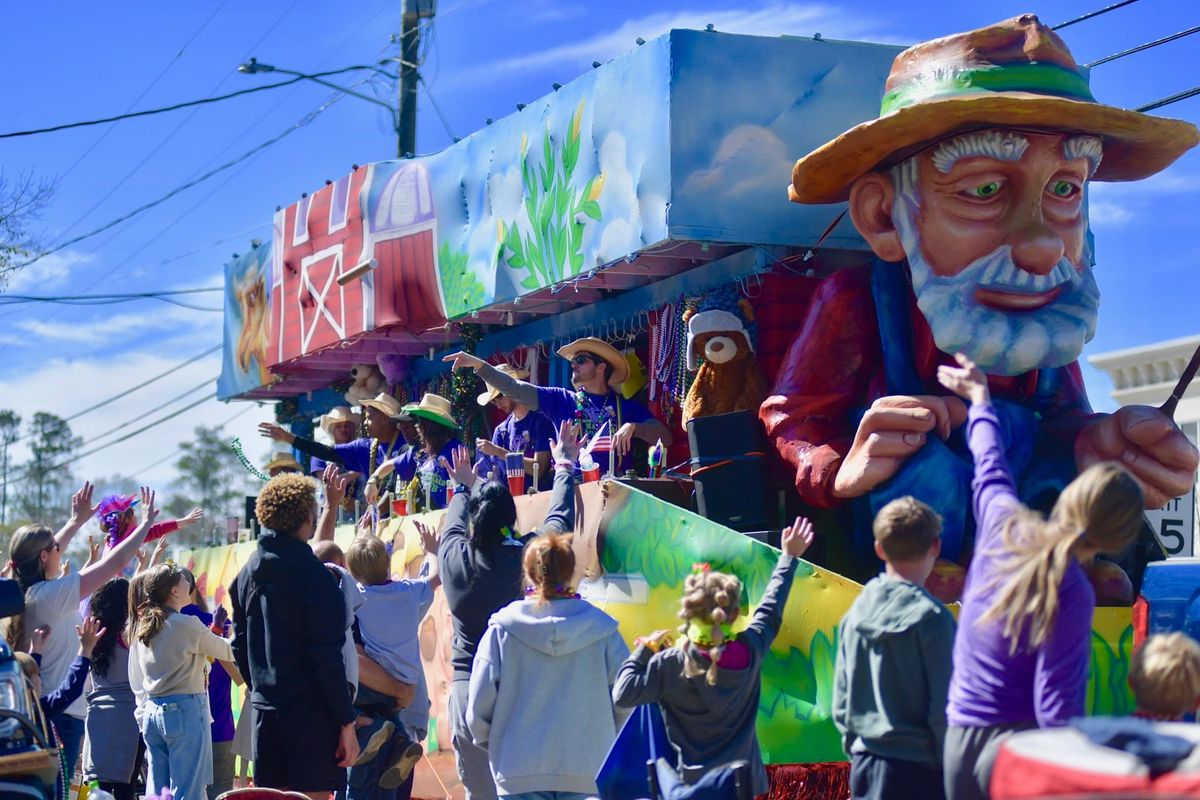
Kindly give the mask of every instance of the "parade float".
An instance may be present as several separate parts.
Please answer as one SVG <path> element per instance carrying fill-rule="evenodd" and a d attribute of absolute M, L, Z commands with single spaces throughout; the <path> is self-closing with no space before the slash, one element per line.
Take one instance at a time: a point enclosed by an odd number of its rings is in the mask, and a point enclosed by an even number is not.
<path fill-rule="evenodd" d="M 673 31 L 595 69 L 433 155 L 361 165 L 275 213 L 273 239 L 232 261 L 226 269 L 226 355 L 218 394 L 225 400 L 278 400 L 277 418 L 303 434 L 313 419 L 374 379 L 403 400 L 431 391 L 450 398 L 469 438 L 487 432 L 473 377 L 446 373 L 441 354 L 464 348 L 487 360 L 521 365 L 541 385 L 566 385 L 565 362 L 552 356 L 559 343 L 590 334 L 623 348 L 635 379 L 624 387 L 678 433 L 666 463 L 686 463 L 690 456 L 680 420 L 752 405 L 755 369 L 774 387 L 762 413 L 775 449 L 732 456 L 764 459 L 771 474 L 767 529 L 797 509 L 813 515 L 823 547 L 799 573 L 780 633 L 765 664 L 758 730 L 777 796 L 819 796 L 844 781 L 844 753 L 829 714 L 839 621 L 860 587 L 877 565 L 861 554 L 869 511 L 889 489 L 891 473 L 847 503 L 826 492 L 866 408 L 881 397 L 929 393 L 914 369 L 913 336 L 881 300 L 892 292 L 911 314 L 907 273 L 880 267 L 907 254 L 882 246 L 853 204 L 846 218 L 848 187 L 894 153 L 885 135 L 862 138 L 863 121 L 924 119 L 921 104 L 953 93 L 954 123 L 926 130 L 922 142 L 1011 121 L 994 109 L 1011 92 L 1099 109 L 1061 40 L 1028 16 L 991 28 L 990 46 L 1011 59 L 1018 38 L 1045 49 L 1046 65 L 975 63 L 939 89 L 917 59 L 897 59 L 898 47 L 810 38 L 734 36 L 713 31 Z M 628 641 L 652 629 L 674 627 L 681 582 L 695 561 L 740 576 L 754 604 L 777 557 L 769 544 L 694 512 L 686 491 L 664 492 L 656 482 L 605 480 L 577 488 L 580 593 L 617 618 Z M 1095 617 L 1088 711 L 1121 714 L 1132 710 L 1126 680 L 1133 633 L 1129 608 L 1101 608 Z M 1136 143 L 1113 136 L 1115 172 L 1093 176 L 1132 180 L 1163 168 L 1197 140 L 1191 125 L 1148 118 Z M 1088 410 L 1074 363 L 1090 331 L 1047 361 L 997 368 L 997 377 L 1028 384 L 1012 408 L 1013 420 L 1034 418 L 1051 382 L 1072 392 L 1074 413 Z M 432 703 L 429 751 L 448 752 L 449 621 L 440 601 L 422 624 L 422 650 Z M 186 558 L 207 593 L 218 603 L 255 544 L 245 542 L 193 551 Z M 940 491 L 960 490 L 931 478 L 940 457 L 962 458 L 961 433 L 948 431 L 932 461 L 915 452 L 900 484 L 920 496 L 920 477 Z M 412 516 L 385 521 L 379 534 L 395 541 L 394 569 L 405 573 L 420 561 Z M 436 754 L 419 771 L 415 797 L 454 794 L 454 768 Z M 828 150 L 845 133 L 867 157 L 856 174 Z M 740 372 L 721 372 L 708 344 L 720 337 L 735 344 Z M 537 494 L 517 499 L 523 530 L 540 521 L 547 497 Z M 826 416 L 824 428 L 802 441 L 786 423 L 806 401 L 802 422 Z M 824 397 L 814 383 L 833 374 L 833 385 L 856 380 L 853 396 Z M 955 553 L 965 562 L 973 522 L 954 521 Z M 1122 172 L 1144 152 L 1147 141 L 1167 150 Z M 1033 445 L 1016 437 L 1012 452 L 1030 463 Z M 1069 255 L 1090 275 L 1091 246 Z M 874 335 L 896 344 L 885 357 L 870 341 Z M 1029 119 L 1028 126 L 1060 130 L 1052 120 Z M 348 524 L 336 534 L 346 545 L 356 530 Z M 711 314 L 688 335 L 690 318 Z M 808 453 L 821 450 L 819 477 Z M 1164 427 L 1165 448 L 1181 449 Z M 686 467 L 672 473 L 686 486 Z"/>

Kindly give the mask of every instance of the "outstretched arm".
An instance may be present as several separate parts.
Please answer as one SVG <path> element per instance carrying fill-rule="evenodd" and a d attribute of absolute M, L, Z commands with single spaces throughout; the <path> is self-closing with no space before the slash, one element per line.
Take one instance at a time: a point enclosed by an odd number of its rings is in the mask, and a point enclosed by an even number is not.
<path fill-rule="evenodd" d="M 338 511 L 344 499 L 350 480 L 349 475 L 340 473 L 337 465 L 333 463 L 328 463 L 321 476 L 325 491 L 325 503 L 322 509 L 318 524 L 316 535 L 316 541 L 332 541 L 334 537 Z"/>
<path fill-rule="evenodd" d="M 554 529 L 561 533 L 569 533 L 575 529 L 575 495 L 574 468 L 579 452 L 579 427 L 565 421 L 559 425 L 557 441 L 550 442 L 555 464 L 554 483 L 550 505 L 543 526 L 548 529 Z"/>
<path fill-rule="evenodd" d="M 298 436 L 279 426 L 268 422 L 264 422 L 259 425 L 260 435 L 289 445 L 303 453 L 330 462 L 342 465 L 343 461 L 341 455 L 333 448 L 310 439 Z"/>
<path fill-rule="evenodd" d="M 476 356 L 463 352 L 458 352 L 444 357 L 442 361 L 453 362 L 451 370 L 472 369 L 485 382 L 515 402 L 525 405 L 536 412 L 540 406 L 536 386 L 507 375 Z"/>
<path fill-rule="evenodd" d="M 71 516 L 66 524 L 56 533 L 54 538 L 60 549 L 65 551 L 70 542 L 85 523 L 93 517 L 98 509 L 98 505 L 92 506 L 94 487 L 90 482 L 85 482 L 82 488 L 72 496 L 71 505 Z"/>

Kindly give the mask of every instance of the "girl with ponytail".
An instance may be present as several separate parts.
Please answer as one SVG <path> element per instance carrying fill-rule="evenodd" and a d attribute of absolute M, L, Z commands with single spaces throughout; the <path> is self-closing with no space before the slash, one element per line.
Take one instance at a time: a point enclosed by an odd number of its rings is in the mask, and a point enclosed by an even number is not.
<path fill-rule="evenodd" d="M 506 483 L 492 482 L 481 485 L 473 471 L 470 453 L 462 446 L 453 451 L 453 463 L 441 461 L 456 489 L 447 509 L 438 546 L 439 569 L 453 624 L 453 687 L 449 703 L 457 761 L 468 800 L 491 800 L 497 796 L 486 749 L 475 743 L 467 722 L 469 685 L 476 651 L 493 613 L 522 597 L 523 545 L 533 534 L 522 536 L 516 532 L 516 507 Z M 577 428 L 565 422 L 558 428 L 558 441 L 550 444 L 555 464 L 554 483 L 549 510 L 540 531 L 566 534 L 575 528 L 574 470 L 579 448 Z"/>
<path fill-rule="evenodd" d="M 493 614 L 477 651 L 470 680 L 467 720 L 475 742 L 486 749 L 498 794 L 510 797 L 532 795 L 542 798 L 596 796 L 598 789 L 595 778 L 627 714 L 615 711 L 611 697 L 614 680 L 628 652 L 615 620 L 574 593 L 575 562 L 571 535 L 548 532 L 526 544 L 523 560 L 526 599 L 516 600 Z"/>
<path fill-rule="evenodd" d="M 938 377 L 942 385 L 970 402 L 966 437 L 975 461 L 973 500 L 977 531 L 974 553 L 966 582 L 953 654 L 954 669 L 950 683 L 944 765 L 946 796 L 951 800 L 986 798 L 995 754 L 1002 740 L 1016 730 L 1063 725 L 1084 713 L 1095 594 L 1083 568 L 1099 554 L 1116 555 L 1133 542 L 1143 521 L 1143 494 L 1137 480 L 1121 466 L 1111 463 L 1097 464 L 1084 471 L 1061 492 L 1048 518 L 1022 505 L 1005 456 L 1002 429 L 991 400 L 985 375 L 964 356 L 957 354 L 958 367 L 939 366 Z"/>
<path fill-rule="evenodd" d="M 175 800 L 203 800 L 212 778 L 213 766 L 207 687 L 209 660 L 233 661 L 231 645 L 217 629 L 209 629 L 198 618 L 179 612 L 190 603 L 194 587 L 189 573 L 170 562 L 147 570 L 137 591 L 145 593 L 136 610 L 131 657 L 137 661 L 130 674 L 139 676 L 146 697 L 140 728 L 147 747 L 147 795 L 159 795 L 169 788 Z"/>
<path fill-rule="evenodd" d="M 71 498 L 72 514 L 67 524 L 56 533 L 42 524 L 25 525 L 14 532 L 9 549 L 9 565 L 25 596 L 25 614 L 7 620 L 5 638 L 14 651 L 29 651 L 33 631 L 43 625 L 51 631 L 44 644 L 41 671 L 46 686 L 60 686 L 68 675 L 75 653 L 74 629 L 82 624 L 80 601 L 89 596 L 129 564 L 157 516 L 153 491 L 142 487 L 140 524 L 118 545 L 108 550 L 100 560 L 75 574 L 65 574 L 61 555 L 75 534 L 97 511 L 92 504 L 93 488 L 89 482 Z M 66 771 L 73 774 L 84 736 L 85 701 L 81 697 L 62 711 L 55 711 L 50 718 L 61 739 Z"/>
<path fill-rule="evenodd" d="M 780 558 L 760 601 L 745 629 L 735 633 L 732 627 L 743 611 L 742 584 L 736 576 L 713 571 L 707 563 L 696 564 L 686 579 L 680 613 L 680 640 L 673 645 L 673 633 L 662 629 L 635 641 L 636 649 L 621 667 L 612 697 L 620 708 L 656 702 L 662 712 L 668 739 L 678 754 L 676 766 L 684 783 L 692 784 L 709 771 L 742 759 L 750 765 L 753 796 L 766 794 L 768 786 L 755 728 L 760 696 L 762 662 L 780 628 L 797 563 L 814 539 L 811 522 L 800 517 L 782 532 Z"/>

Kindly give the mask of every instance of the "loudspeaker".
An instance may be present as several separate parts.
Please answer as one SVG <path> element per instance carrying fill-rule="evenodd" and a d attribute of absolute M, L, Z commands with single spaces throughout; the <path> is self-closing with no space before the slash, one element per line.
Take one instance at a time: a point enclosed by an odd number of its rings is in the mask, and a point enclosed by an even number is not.
<path fill-rule="evenodd" d="M 767 529 L 765 446 L 759 421 L 751 411 L 739 411 L 726 414 L 695 418 L 689 421 L 687 427 L 691 457 L 691 470 L 696 489 L 696 502 L 698 514 L 738 531 L 753 531 Z"/>

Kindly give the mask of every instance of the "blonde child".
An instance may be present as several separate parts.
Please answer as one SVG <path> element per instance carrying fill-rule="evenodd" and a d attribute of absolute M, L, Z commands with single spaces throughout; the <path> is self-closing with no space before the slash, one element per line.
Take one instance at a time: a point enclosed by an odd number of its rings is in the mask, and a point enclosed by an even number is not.
<path fill-rule="evenodd" d="M 663 714 L 667 736 L 677 754 L 676 766 L 684 783 L 692 783 L 714 768 L 742 759 L 750 764 L 753 795 L 766 794 L 768 786 L 755 728 L 760 696 L 762 662 L 782 623 L 782 616 L 798 561 L 813 540 L 812 523 L 800 517 L 782 533 L 782 551 L 764 595 L 744 631 L 734 634 L 730 628 L 742 612 L 742 584 L 736 576 L 711 571 L 707 564 L 699 564 L 687 578 L 680 612 L 682 641 L 672 647 L 670 631 L 658 631 L 636 642 L 637 648 L 621 667 L 613 695 L 616 706 L 624 708 L 657 702 Z"/>
<path fill-rule="evenodd" d="M 1200 645 L 1184 632 L 1151 635 L 1134 654 L 1130 666 L 1129 681 L 1136 703 L 1135 716 L 1158 720 L 1182 720 L 1185 715 L 1196 711 L 1200 703 Z"/>
<path fill-rule="evenodd" d="M 494 614 L 475 654 L 468 694 L 467 722 L 475 742 L 486 750 L 499 797 L 551 800 L 595 796 L 598 790 L 595 778 L 626 715 L 613 709 L 612 687 L 628 651 L 615 620 L 579 597 L 572 589 L 576 564 L 570 536 L 547 533 L 528 543 L 522 556 L 527 599 L 514 601 Z"/>
<path fill-rule="evenodd" d="M 986 799 L 998 746 L 1015 731 L 1066 725 L 1071 718 L 1084 715 L 1095 594 L 1082 566 L 1099 554 L 1118 554 L 1135 538 L 1142 523 L 1143 495 L 1137 480 L 1119 464 L 1102 463 L 1085 470 L 1061 492 L 1048 519 L 1021 504 L 1006 458 L 1001 425 L 991 401 L 986 376 L 963 355 L 956 355 L 960 367 L 940 366 L 937 374 L 941 384 L 970 402 L 966 436 L 975 464 L 973 488 L 977 536 L 962 601 L 947 712 L 948 729 L 943 760 L 946 795 L 951 800 Z"/>

